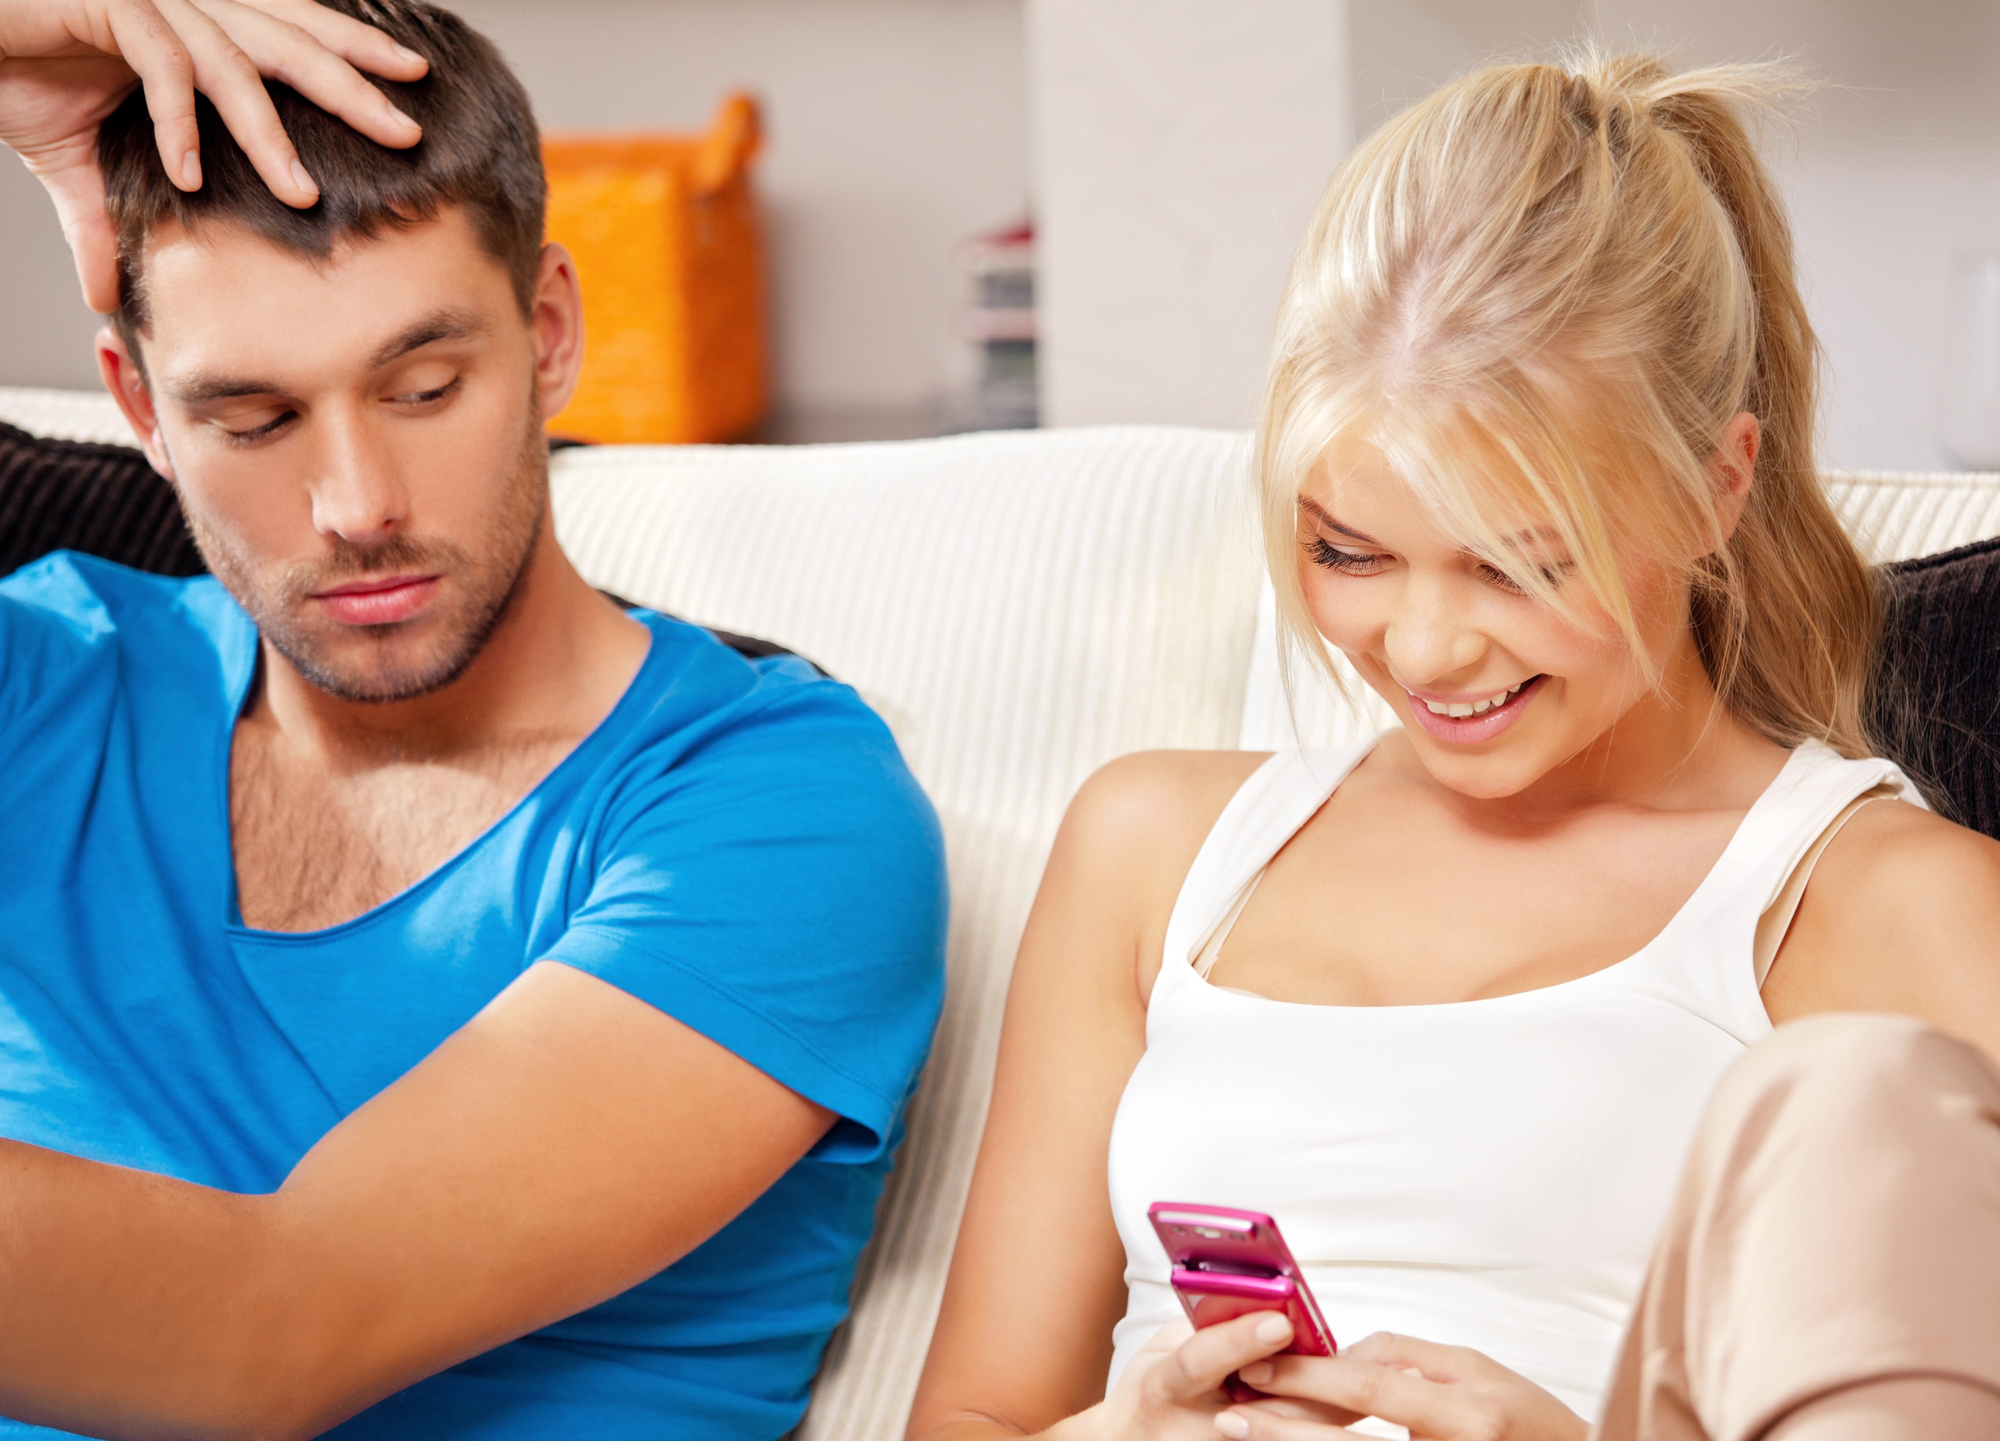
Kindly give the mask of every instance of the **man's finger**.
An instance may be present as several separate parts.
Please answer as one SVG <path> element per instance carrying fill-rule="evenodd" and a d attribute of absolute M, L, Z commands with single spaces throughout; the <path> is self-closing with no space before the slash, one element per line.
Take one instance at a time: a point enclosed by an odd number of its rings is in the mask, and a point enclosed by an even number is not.
<path fill-rule="evenodd" d="M 1198 1331 L 1150 1373 L 1174 1401 L 1194 1401 L 1216 1390 L 1232 1374 L 1245 1365 L 1268 1356 L 1289 1343 L 1293 1332 L 1289 1321 L 1277 1312 L 1252 1313 Z"/>
<path fill-rule="evenodd" d="M 195 64 L 180 36 L 154 6 L 142 0 L 116 0 L 109 11 L 112 47 L 140 79 L 163 167 L 171 181 L 186 191 L 200 186 L 199 140 L 195 112 Z"/>
<path fill-rule="evenodd" d="M 313 0 L 242 0 L 243 6 L 277 18 L 303 30 L 325 48 L 358 69 L 396 81 L 415 81 L 429 71 L 427 58 L 362 21 L 324 7 Z"/>
<path fill-rule="evenodd" d="M 273 194 L 287 205 L 306 209 L 319 200 L 318 187 L 303 167 L 266 91 L 257 64 L 190 0 L 154 0 L 163 17 L 173 26 L 193 61 L 195 86 L 211 101 L 222 121 Z"/>
<path fill-rule="evenodd" d="M 59 222 L 73 254 L 86 305 L 103 315 L 118 307 L 116 237 L 105 209 L 102 176 L 94 164 L 75 168 L 48 181 L 57 209 Z"/>
<path fill-rule="evenodd" d="M 288 17 L 280 18 L 259 7 L 233 0 L 193 0 L 196 5 L 264 75 L 278 79 L 320 107 L 378 143 L 399 149 L 421 140 L 421 128 L 349 62 L 323 44 L 319 38 Z M 305 8 L 322 15 L 331 14 L 315 4 Z"/>

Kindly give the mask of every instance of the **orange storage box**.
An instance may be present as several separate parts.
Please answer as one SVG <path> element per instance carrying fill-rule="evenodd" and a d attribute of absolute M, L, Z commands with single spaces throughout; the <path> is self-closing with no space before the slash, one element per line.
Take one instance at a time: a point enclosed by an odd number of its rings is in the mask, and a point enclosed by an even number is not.
<path fill-rule="evenodd" d="M 761 126 L 755 100 L 741 93 L 727 97 L 706 134 L 550 135 L 542 142 L 549 183 L 548 238 L 571 251 L 582 289 L 587 344 L 580 383 L 572 402 L 548 423 L 550 434 L 604 443 L 698 443 L 736 439 L 759 424 L 767 404 L 766 337 L 760 224 L 748 172 L 761 144 Z"/>

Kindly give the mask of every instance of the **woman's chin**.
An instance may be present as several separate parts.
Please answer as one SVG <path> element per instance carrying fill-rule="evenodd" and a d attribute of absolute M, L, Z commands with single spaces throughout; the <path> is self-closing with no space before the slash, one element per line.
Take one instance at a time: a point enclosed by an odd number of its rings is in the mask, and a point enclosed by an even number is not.
<path fill-rule="evenodd" d="M 1509 755 L 1469 755 L 1449 752 L 1423 736 L 1414 736 L 1417 753 L 1428 774 L 1440 785 L 1469 799 L 1484 801 L 1502 800 L 1521 794 L 1545 776 L 1551 768 L 1526 754 L 1525 750 Z"/>

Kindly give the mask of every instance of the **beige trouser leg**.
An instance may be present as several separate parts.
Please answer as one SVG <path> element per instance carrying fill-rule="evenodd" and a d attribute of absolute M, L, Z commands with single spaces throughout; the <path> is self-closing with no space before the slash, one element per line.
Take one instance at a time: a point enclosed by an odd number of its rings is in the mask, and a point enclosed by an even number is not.
<path fill-rule="evenodd" d="M 1623 1347 L 1596 1441 L 1957 1441 L 2000 1437 L 2000 1074 L 1978 1051 L 1906 1018 L 1841 1015 L 1796 1022 L 1751 1050 L 1722 1081 L 1703 1121 Z"/>

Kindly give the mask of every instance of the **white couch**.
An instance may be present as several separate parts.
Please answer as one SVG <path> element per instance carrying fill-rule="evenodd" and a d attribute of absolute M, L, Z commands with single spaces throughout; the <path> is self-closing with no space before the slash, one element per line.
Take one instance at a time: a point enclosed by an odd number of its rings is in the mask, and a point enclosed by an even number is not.
<path fill-rule="evenodd" d="M 858 688 L 888 721 L 943 819 L 953 888 L 948 997 L 929 1068 L 858 1284 L 855 1314 L 831 1350 L 801 1435 L 814 1441 L 892 1441 L 899 1436 L 929 1335 L 983 1117 L 1008 971 L 1044 859 L 1068 797 L 1091 770 L 1120 754 L 1153 747 L 1272 748 L 1294 733 L 1327 744 L 1381 724 L 1381 711 L 1356 715 L 1328 693 L 1302 694 L 1292 709 L 1279 690 L 1270 591 L 1261 579 L 1241 434 L 1160 426 L 971 435 L 939 440 L 805 447 L 606 448 L 560 452 L 553 463 L 556 525 L 572 557 L 597 585 L 685 617 L 786 643 Z M 1838 508 L 1876 560 L 1922 555 L 2000 533 L 2000 476 L 1848 474 L 1830 478 Z M 0 390 L 0 418 L 41 433 L 129 442 L 106 397 Z"/>

